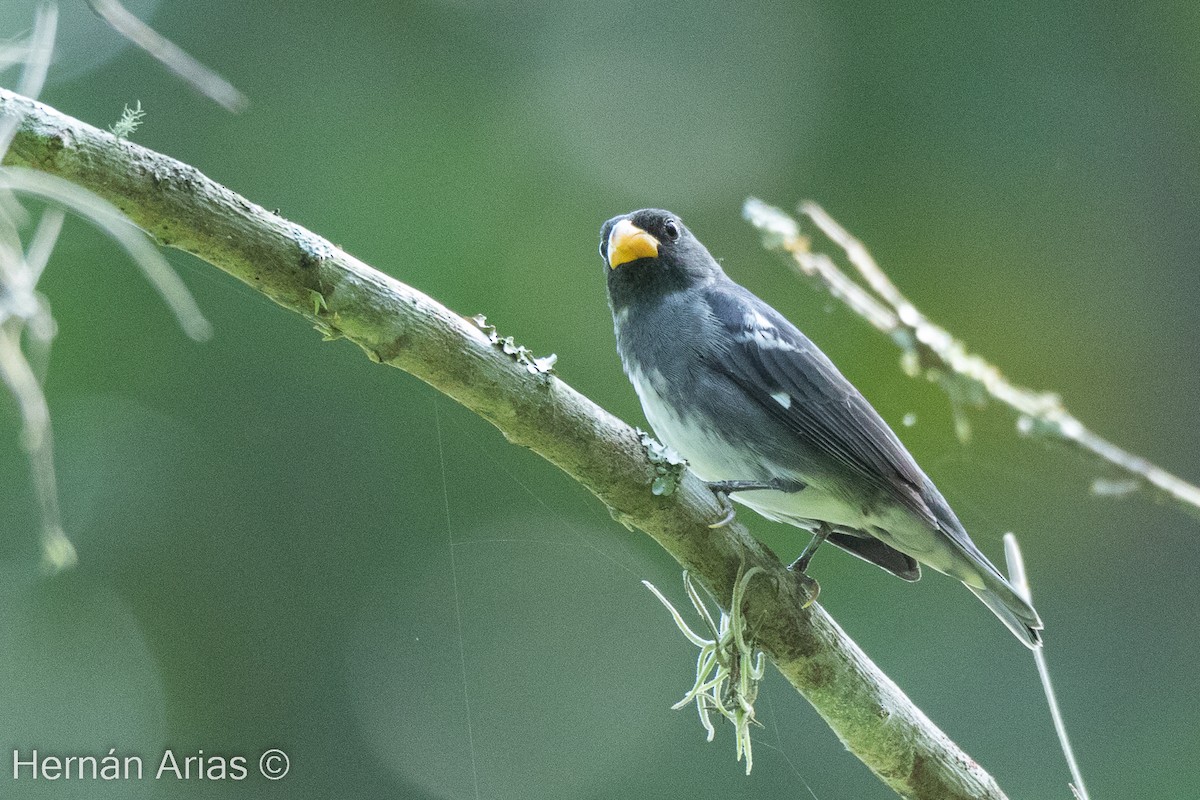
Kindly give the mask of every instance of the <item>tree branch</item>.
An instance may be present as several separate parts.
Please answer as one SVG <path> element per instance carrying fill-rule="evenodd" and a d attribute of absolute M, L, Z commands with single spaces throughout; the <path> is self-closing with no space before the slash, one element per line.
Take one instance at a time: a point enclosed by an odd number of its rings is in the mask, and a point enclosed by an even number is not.
<path fill-rule="evenodd" d="M 705 484 L 686 472 L 673 495 L 655 495 L 649 488 L 657 473 L 637 432 L 512 347 L 416 290 L 364 264 L 318 236 L 246 200 L 187 165 L 104 132 L 0 88 L 0 114 L 21 120 L 4 163 L 54 174 L 89 189 L 115 205 L 162 244 L 184 250 L 221 269 L 313 323 L 329 337 L 345 337 L 360 346 L 371 359 L 409 372 L 491 422 L 512 442 L 531 449 L 573 477 L 606 504 L 616 519 L 645 531 L 719 598 L 730 598 L 740 569 L 761 568 L 767 576 L 750 582 L 743 610 L 762 648 L 784 676 L 810 701 L 844 743 L 888 785 L 906 798 L 1004 798 L 994 780 L 952 742 L 860 650 L 818 604 L 808 605 L 804 589 L 773 553 L 736 522 L 716 530 L 707 527 L 721 512 Z"/>
<path fill-rule="evenodd" d="M 786 253 L 797 272 L 816 281 L 904 350 L 904 365 L 911 376 L 922 374 L 945 389 L 953 405 L 959 437 L 965 439 L 969 434 L 969 424 L 962 412 L 962 404 L 981 406 L 991 397 L 1016 414 L 1019 433 L 1065 443 L 1077 448 L 1127 476 L 1125 482 L 1094 481 L 1094 494 L 1127 494 L 1140 489 L 1148 489 L 1194 515 L 1200 515 L 1200 488 L 1129 452 L 1093 432 L 1067 410 L 1058 394 L 1036 391 L 1011 383 L 996 366 L 967 351 L 965 346 L 927 318 L 900 292 L 862 245 L 815 203 L 804 203 L 799 211 L 842 250 L 868 286 L 864 287 L 843 272 L 827 255 L 811 252 L 809 239 L 801 234 L 798 222 L 778 209 L 752 198 L 744 205 L 744 217 L 763 233 L 766 247 Z"/>

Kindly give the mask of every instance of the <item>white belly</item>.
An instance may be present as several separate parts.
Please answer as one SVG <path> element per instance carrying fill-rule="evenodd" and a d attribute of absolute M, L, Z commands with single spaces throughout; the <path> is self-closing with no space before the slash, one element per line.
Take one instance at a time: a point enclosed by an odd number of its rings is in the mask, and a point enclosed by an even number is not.
<path fill-rule="evenodd" d="M 664 382 L 659 373 L 645 374 L 633 368 L 629 374 L 649 423 L 660 440 L 686 458 L 690 469 L 705 482 L 783 479 L 800 481 L 807 487 L 799 492 L 784 492 L 769 490 L 739 492 L 730 496 L 770 519 L 812 529 L 820 521 L 856 529 L 872 524 L 857 508 L 830 492 L 811 476 L 800 475 L 790 470 L 765 463 L 743 448 L 736 447 L 698 419 L 680 416 L 663 398 L 658 389 Z"/>

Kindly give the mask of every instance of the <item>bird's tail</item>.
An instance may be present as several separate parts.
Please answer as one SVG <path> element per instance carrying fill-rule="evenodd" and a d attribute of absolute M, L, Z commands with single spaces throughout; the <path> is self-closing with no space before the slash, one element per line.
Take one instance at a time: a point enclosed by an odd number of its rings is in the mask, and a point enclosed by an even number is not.
<path fill-rule="evenodd" d="M 987 575 L 989 587 L 981 589 L 965 584 L 1029 649 L 1038 649 L 1042 643 L 1041 631 L 1043 627 L 1042 621 L 1033 607 L 1018 595 L 1012 587 L 999 575 Z"/>

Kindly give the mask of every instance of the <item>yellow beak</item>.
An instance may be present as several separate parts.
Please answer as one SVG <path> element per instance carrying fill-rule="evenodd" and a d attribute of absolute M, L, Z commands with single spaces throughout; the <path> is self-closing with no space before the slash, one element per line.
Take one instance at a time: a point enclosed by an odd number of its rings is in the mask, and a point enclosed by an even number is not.
<path fill-rule="evenodd" d="M 614 269 L 623 264 L 642 258 L 657 256 L 659 242 L 655 237 L 626 219 L 617 223 L 610 233 L 607 250 L 609 267 Z"/>

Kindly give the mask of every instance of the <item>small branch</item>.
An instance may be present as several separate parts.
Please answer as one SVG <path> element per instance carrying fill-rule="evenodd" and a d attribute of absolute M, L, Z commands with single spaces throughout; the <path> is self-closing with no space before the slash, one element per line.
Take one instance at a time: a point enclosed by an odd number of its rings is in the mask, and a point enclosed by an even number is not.
<path fill-rule="evenodd" d="M 738 575 L 762 570 L 746 589 L 744 614 L 760 648 L 820 713 L 843 742 L 889 786 L 905 797 L 944 800 L 998 800 L 1004 797 L 994 780 L 926 717 L 817 604 L 811 604 L 795 577 L 737 521 L 716 530 L 708 525 L 722 513 L 710 490 L 688 471 L 672 493 L 654 494 L 649 487 L 660 476 L 638 433 L 530 359 L 506 339 L 490 336 L 475 322 L 449 310 L 426 295 L 370 267 L 320 237 L 217 184 L 192 167 L 113 136 L 11 92 L 0 90 L 0 114 L 21 119 L 5 162 L 47 172 L 97 193 L 164 244 L 195 254 L 308 320 L 329 338 L 347 338 L 362 348 L 370 359 L 409 372 L 494 424 L 510 441 L 537 452 L 593 492 L 619 521 L 646 531 L 717 598 L 732 598 Z"/>
<path fill-rule="evenodd" d="M 801 234 L 799 222 L 780 210 L 751 197 L 744 205 L 744 217 L 763 233 L 765 247 L 787 253 L 794 268 L 804 276 L 817 281 L 872 326 L 892 339 L 903 351 L 906 371 L 913 376 L 922 374 L 945 389 L 953 404 L 960 438 L 969 436 L 969 426 L 961 408 L 964 403 L 982 407 L 990 397 L 1015 413 L 1020 434 L 1068 443 L 1123 473 L 1130 480 L 1113 491 L 1104 488 L 1110 484 L 1098 480 L 1092 487 L 1097 494 L 1122 494 L 1148 488 L 1192 514 L 1200 516 L 1200 488 L 1101 437 L 1071 414 L 1057 394 L 1030 390 L 1010 382 L 997 367 L 970 352 L 947 331 L 931 322 L 903 295 L 872 258 L 866 248 L 817 205 L 806 202 L 800 209 L 825 236 L 841 248 L 866 284 L 866 288 L 840 270 L 828 256 L 810 251 L 810 240 Z"/>
<path fill-rule="evenodd" d="M 1045 648 L 1037 648 L 1032 652 L 1056 733 L 1066 762 L 1072 777 L 1071 789 L 1077 800 L 1089 800 L 1082 773 L 1072 747 L 1063 717 L 1051 679 L 1045 653 Z M 1026 576 L 1025 566 L 1018 542 L 1014 534 L 1010 532 L 1004 535 L 1004 546 L 1010 582 L 1021 598 L 1032 605 L 1032 591 Z"/>
<path fill-rule="evenodd" d="M 248 100 L 244 94 L 223 77 L 199 61 L 130 12 L 117 0 L 85 0 L 95 13 L 116 31 L 157 60 L 196 90 L 231 112 L 240 112 L 248 106 Z"/>

